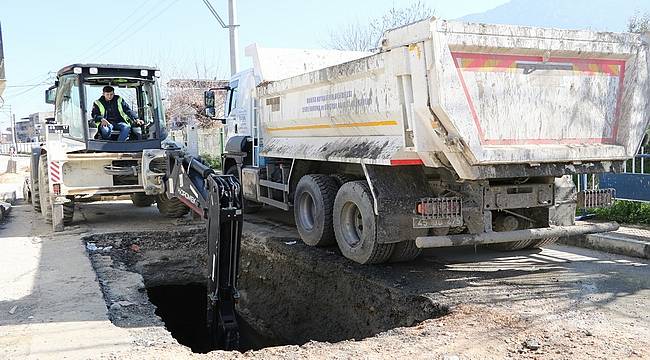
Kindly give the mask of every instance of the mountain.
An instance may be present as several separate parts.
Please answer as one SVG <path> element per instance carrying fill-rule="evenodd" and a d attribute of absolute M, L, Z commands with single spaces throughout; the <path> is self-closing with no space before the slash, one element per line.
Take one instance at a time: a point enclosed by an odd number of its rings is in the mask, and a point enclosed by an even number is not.
<path fill-rule="evenodd" d="M 645 0 L 513 0 L 507 3 L 482 13 L 477 13 L 464 16 L 460 20 L 473 22 L 524 25 L 570 29 L 588 29 L 600 31 L 610 31 L 619 32 L 626 31 L 628 19 L 632 16 L 641 14 L 650 13 L 650 1 Z"/>

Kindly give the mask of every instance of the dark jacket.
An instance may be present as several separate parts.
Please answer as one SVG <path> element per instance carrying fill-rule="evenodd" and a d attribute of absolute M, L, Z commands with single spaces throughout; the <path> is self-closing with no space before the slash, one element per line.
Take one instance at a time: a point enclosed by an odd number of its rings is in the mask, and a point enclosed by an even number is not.
<path fill-rule="evenodd" d="M 104 118 L 112 124 L 114 125 L 118 123 L 123 122 L 130 124 L 132 120 L 138 119 L 138 115 L 128 106 L 127 102 L 123 100 L 120 96 L 114 95 L 113 99 L 110 102 L 105 100 L 104 95 L 94 102 L 91 115 L 96 124 L 99 124 L 102 118 Z M 122 113 L 119 110 L 119 103 L 121 101 Z M 98 102 L 103 106 L 103 112 L 99 107 Z"/>

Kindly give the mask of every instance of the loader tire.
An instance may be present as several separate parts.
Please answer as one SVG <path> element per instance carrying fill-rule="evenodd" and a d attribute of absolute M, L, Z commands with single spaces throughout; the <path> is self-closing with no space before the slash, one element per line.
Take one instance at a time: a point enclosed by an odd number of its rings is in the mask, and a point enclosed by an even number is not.
<path fill-rule="evenodd" d="M 52 200 L 50 196 L 49 189 L 49 179 L 47 165 L 47 154 L 42 154 L 39 159 L 39 169 L 38 173 L 39 179 L 39 189 L 40 191 L 39 196 L 41 212 L 46 223 L 52 223 Z"/>
<path fill-rule="evenodd" d="M 72 199 L 70 201 L 63 204 L 63 224 L 65 225 L 69 225 L 72 223 L 74 215 L 75 207 L 75 203 Z"/>
<path fill-rule="evenodd" d="M 40 195 L 38 173 L 36 169 L 32 169 L 30 176 L 31 188 L 31 203 L 33 208 L 35 212 L 39 213 L 41 212 Z"/>
<path fill-rule="evenodd" d="M 177 198 L 170 198 L 165 194 L 159 194 L 156 198 L 157 207 L 160 213 L 164 216 L 170 218 L 179 218 L 187 214 L 190 209 Z"/>
<path fill-rule="evenodd" d="M 132 193 L 131 195 L 130 193 L 130 198 L 135 207 L 148 207 L 152 205 L 155 201 L 156 200 L 154 196 L 150 196 L 143 193 Z"/>
<path fill-rule="evenodd" d="M 333 225 L 333 214 L 332 212 L 335 199 L 339 187 L 336 180 L 329 176 L 321 174 L 304 175 L 297 184 L 294 196 L 294 215 L 296 226 L 301 238 L 306 245 L 319 247 L 332 245 L 336 243 Z"/>
<path fill-rule="evenodd" d="M 392 263 L 397 262 L 406 262 L 414 260 L 421 254 L 422 251 L 423 250 L 417 247 L 414 240 L 410 240 L 397 243 L 394 245 L 394 249 L 388 261 Z"/>
<path fill-rule="evenodd" d="M 335 199 L 333 210 L 333 224 L 337 243 L 343 255 L 347 258 L 361 264 L 376 264 L 386 262 L 390 257 L 394 248 L 394 244 L 381 244 L 377 238 L 377 219 L 374 213 L 373 200 L 368 184 L 365 180 L 346 182 L 339 190 Z"/>
<path fill-rule="evenodd" d="M 29 177 L 27 177 L 24 182 L 23 185 L 23 200 L 27 202 L 31 203 L 31 189 L 30 191 L 31 185 L 31 181 Z"/>
<path fill-rule="evenodd" d="M 244 198 L 243 210 L 245 214 L 251 214 L 259 212 L 264 205 L 259 203 L 245 199 Z M 239 170 L 237 165 L 232 165 L 234 166 L 229 167 L 225 174 L 226 175 L 231 175 L 237 178 L 241 182 Z"/>

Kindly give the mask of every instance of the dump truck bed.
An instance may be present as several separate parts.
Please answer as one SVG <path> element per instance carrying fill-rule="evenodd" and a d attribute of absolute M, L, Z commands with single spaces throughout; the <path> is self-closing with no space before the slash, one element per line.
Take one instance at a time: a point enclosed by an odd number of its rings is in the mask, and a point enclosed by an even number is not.
<path fill-rule="evenodd" d="M 572 172 L 572 166 L 587 162 L 616 162 L 635 155 L 650 117 L 648 35 L 550 29 L 444 21 L 433 19 L 389 31 L 385 36 L 380 53 L 361 59 L 260 86 L 263 155 L 271 156 L 392 165 L 422 164 L 434 167 L 452 167 L 461 178 L 499 177 L 498 172 L 510 166 L 563 165 L 566 173 Z"/>

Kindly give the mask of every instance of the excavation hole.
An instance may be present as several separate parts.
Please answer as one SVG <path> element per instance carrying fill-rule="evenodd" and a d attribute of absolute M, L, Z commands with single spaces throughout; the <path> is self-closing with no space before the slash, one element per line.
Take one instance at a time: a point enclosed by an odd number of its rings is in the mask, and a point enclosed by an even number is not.
<path fill-rule="evenodd" d="M 207 329 L 206 316 L 207 299 L 206 294 L 206 286 L 202 284 L 189 284 L 185 285 L 171 285 L 157 286 L 146 288 L 149 299 L 156 307 L 155 314 L 161 318 L 166 328 L 179 343 L 188 347 L 195 353 L 205 353 L 214 350 L 211 346 Z M 282 345 L 253 330 L 240 316 L 238 322 L 240 326 L 240 351 L 256 350 L 271 346 Z"/>
<path fill-rule="evenodd" d="M 279 345 L 300 345 L 312 341 L 338 342 L 351 339 L 360 340 L 395 328 L 412 326 L 427 319 L 447 314 L 448 308 L 426 295 L 402 286 L 408 279 L 394 276 L 391 269 L 400 265 L 369 267 L 352 265 L 336 253 L 305 247 L 292 236 L 279 237 L 276 230 L 264 228 L 255 232 L 244 232 L 241 249 L 242 253 L 238 289 L 241 296 L 237 307 L 241 337 L 241 351 Z M 206 306 L 207 249 L 204 228 L 181 228 L 168 231 L 129 232 L 91 235 L 84 239 L 107 305 L 109 317 L 115 325 L 137 331 L 141 328 L 156 328 L 156 341 L 173 336 L 180 343 L 199 353 L 210 351 L 207 337 Z"/>

